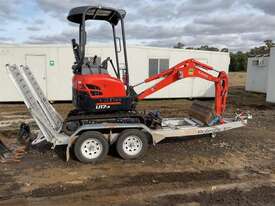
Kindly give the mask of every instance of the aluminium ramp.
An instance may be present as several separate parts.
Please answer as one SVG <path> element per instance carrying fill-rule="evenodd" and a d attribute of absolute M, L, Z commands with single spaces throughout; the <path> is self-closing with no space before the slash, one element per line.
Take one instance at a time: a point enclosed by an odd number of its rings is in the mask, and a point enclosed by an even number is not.
<path fill-rule="evenodd" d="M 41 131 L 36 139 L 33 143 L 35 144 L 40 142 L 46 140 L 54 145 L 67 144 L 68 136 L 60 133 L 62 126 L 63 122 L 60 116 L 50 104 L 41 89 L 31 72 L 28 68 L 23 66 L 19 69 L 17 65 L 7 65 L 8 74 L 14 83 L 16 87 L 21 94 L 26 105 L 31 114 L 38 126 Z"/>
<path fill-rule="evenodd" d="M 59 114 L 49 102 L 35 78 L 28 66 L 20 66 L 21 72 L 25 78 L 25 79 L 36 98 L 43 109 L 47 118 L 50 122 L 54 130 L 61 131 L 63 123 L 63 120 Z"/>

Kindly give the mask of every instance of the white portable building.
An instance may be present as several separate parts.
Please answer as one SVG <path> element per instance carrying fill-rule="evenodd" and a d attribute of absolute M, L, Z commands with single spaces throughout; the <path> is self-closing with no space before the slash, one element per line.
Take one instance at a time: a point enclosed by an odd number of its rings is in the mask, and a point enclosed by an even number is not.
<path fill-rule="evenodd" d="M 247 75 L 246 84 L 245 88 L 247 92 L 248 91 L 263 93 L 266 93 L 267 89 L 267 81 L 269 66 L 269 57 L 250 57 L 249 59 L 248 57 L 247 70 Z"/>
<path fill-rule="evenodd" d="M 71 69 L 74 59 L 72 49 L 70 45 L 0 45 L 0 102 L 19 101 L 23 101 L 9 78 L 5 69 L 6 64 L 28 65 L 32 71 L 49 100 L 58 101 L 67 101 L 72 99 L 72 84 L 71 79 L 73 74 Z M 204 63 L 214 66 L 216 70 L 222 70 L 228 72 L 230 60 L 229 53 L 193 50 L 166 48 L 162 48 L 138 46 L 128 46 L 128 56 L 129 66 L 130 84 L 136 84 L 142 82 L 151 75 L 158 73 L 180 62 L 189 58 L 194 58 Z M 188 78 L 179 81 L 159 91 L 147 98 L 184 98 L 207 97 L 214 97 L 214 84 L 205 80 L 196 78 Z M 110 57 L 115 60 L 113 47 L 106 45 L 95 45 L 91 46 L 87 45 L 86 56 L 92 56 L 97 55 L 103 59 Z M 148 84 L 137 87 L 135 91 L 140 92 L 154 83 L 153 82 Z M 112 73 L 112 69 L 108 68 L 108 72 Z"/>
<path fill-rule="evenodd" d="M 268 77 L 267 82 L 267 96 L 266 98 L 267 102 L 275 103 L 275 47 L 272 47 L 271 49 L 269 63 Z"/>

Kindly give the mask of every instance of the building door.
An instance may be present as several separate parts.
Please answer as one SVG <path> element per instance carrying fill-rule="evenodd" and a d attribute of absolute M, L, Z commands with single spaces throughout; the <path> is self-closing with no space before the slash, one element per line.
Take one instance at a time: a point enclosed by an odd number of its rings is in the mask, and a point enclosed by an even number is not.
<path fill-rule="evenodd" d="M 31 55 L 31 54 L 25 56 L 26 64 L 29 67 L 37 81 L 42 90 L 47 97 L 47 92 L 46 75 L 46 55 Z"/>

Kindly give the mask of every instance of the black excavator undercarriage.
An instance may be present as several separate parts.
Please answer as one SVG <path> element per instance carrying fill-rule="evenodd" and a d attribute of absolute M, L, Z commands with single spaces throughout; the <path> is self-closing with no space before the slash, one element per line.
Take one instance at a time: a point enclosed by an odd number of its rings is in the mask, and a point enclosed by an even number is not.
<path fill-rule="evenodd" d="M 113 123 L 142 123 L 149 127 L 150 128 L 156 128 L 161 125 L 161 120 L 160 113 L 157 111 L 152 111 L 147 113 L 145 112 L 139 112 L 135 110 L 133 111 L 118 111 L 111 113 L 104 113 L 98 114 L 94 113 L 90 113 L 86 111 L 80 110 L 75 109 L 70 112 L 64 122 L 63 127 L 63 131 L 67 134 L 69 135 L 76 131 L 79 127 L 86 124 Z"/>

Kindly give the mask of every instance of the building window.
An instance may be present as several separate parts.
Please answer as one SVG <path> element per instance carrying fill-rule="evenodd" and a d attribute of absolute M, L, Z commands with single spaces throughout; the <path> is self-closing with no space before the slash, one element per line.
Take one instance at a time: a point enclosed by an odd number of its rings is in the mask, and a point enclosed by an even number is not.
<path fill-rule="evenodd" d="M 159 59 L 155 58 L 150 58 L 149 61 L 149 77 L 162 72 L 163 71 L 169 68 L 169 59 L 165 59 L 163 58 Z"/>
<path fill-rule="evenodd" d="M 260 67 L 265 67 L 266 65 L 266 60 L 263 58 L 258 58 L 260 59 L 252 60 L 252 65 Z"/>
<path fill-rule="evenodd" d="M 259 65 L 259 60 L 254 60 L 253 59 L 252 64 L 256 66 Z"/>

